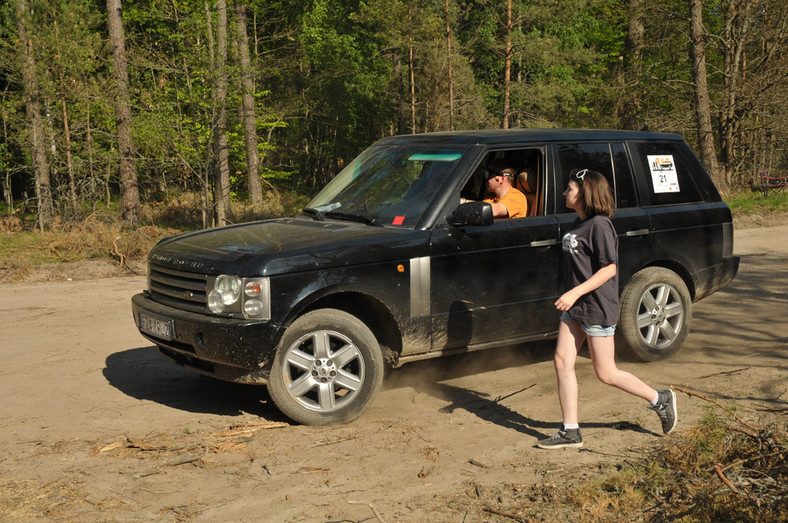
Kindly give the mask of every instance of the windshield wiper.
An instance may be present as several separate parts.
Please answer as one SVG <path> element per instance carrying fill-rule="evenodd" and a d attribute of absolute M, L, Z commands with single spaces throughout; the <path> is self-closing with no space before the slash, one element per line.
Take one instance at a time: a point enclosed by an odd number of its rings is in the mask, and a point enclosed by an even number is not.
<path fill-rule="evenodd" d="M 324 221 L 325 220 L 325 216 L 324 212 L 314 208 L 304 208 L 303 207 L 302 212 L 313 216 L 313 219 L 320 221 Z"/>
<path fill-rule="evenodd" d="M 374 226 L 382 227 L 383 225 L 377 221 L 373 218 L 358 214 L 342 212 L 333 211 L 329 211 L 324 213 L 325 216 L 330 218 L 343 219 L 354 221 Z"/>

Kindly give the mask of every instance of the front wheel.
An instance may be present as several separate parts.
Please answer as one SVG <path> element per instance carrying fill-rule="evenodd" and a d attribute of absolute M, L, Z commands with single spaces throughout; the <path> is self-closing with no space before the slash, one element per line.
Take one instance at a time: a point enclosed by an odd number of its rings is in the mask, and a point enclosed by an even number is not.
<path fill-rule="evenodd" d="M 384 373 L 384 361 L 380 347 L 375 337 L 368 327 L 356 317 L 337 309 L 320 309 L 306 314 L 299 318 L 287 329 L 277 350 L 271 371 L 268 387 L 273 401 L 282 412 L 294 421 L 307 425 L 323 425 L 349 422 L 358 417 L 372 401 L 381 387 Z"/>
<path fill-rule="evenodd" d="M 648 267 L 635 274 L 625 288 L 621 296 L 620 332 L 619 345 L 634 358 L 643 361 L 653 361 L 665 358 L 677 352 L 688 334 L 691 320 L 691 298 L 685 282 L 673 271 L 659 267 Z"/>

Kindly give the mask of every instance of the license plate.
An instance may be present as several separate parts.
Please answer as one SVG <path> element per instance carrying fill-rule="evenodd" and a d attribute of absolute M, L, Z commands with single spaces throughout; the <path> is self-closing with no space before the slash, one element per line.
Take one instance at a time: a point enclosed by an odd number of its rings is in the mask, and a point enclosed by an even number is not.
<path fill-rule="evenodd" d="M 175 336 L 174 323 L 172 320 L 164 320 L 152 317 L 142 313 L 139 314 L 139 323 L 141 331 L 155 337 L 167 340 L 173 340 Z"/>

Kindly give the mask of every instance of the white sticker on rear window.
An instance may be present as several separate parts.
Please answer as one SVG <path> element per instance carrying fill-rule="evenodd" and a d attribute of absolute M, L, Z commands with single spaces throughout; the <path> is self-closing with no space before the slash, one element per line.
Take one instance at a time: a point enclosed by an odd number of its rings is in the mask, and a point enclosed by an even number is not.
<path fill-rule="evenodd" d="M 674 160 L 672 155 L 648 155 L 647 157 L 652 178 L 652 181 L 655 193 L 659 193 L 680 192 L 679 184 Z"/>

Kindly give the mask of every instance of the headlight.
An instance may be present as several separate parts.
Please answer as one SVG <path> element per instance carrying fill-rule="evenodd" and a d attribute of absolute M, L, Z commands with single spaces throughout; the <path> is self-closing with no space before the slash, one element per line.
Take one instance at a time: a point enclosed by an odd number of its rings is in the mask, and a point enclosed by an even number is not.
<path fill-rule="evenodd" d="M 221 275 L 208 281 L 207 307 L 213 314 L 223 314 L 233 316 L 242 314 L 244 318 L 255 319 L 270 319 L 270 295 L 268 278 L 244 278 L 228 275 Z"/>
<path fill-rule="evenodd" d="M 239 298 L 242 285 L 241 279 L 235 276 L 221 275 L 216 278 L 213 288 L 208 295 L 208 305 L 210 310 L 215 313 L 220 313 L 224 311 L 226 307 L 230 306 L 237 302 Z"/>

